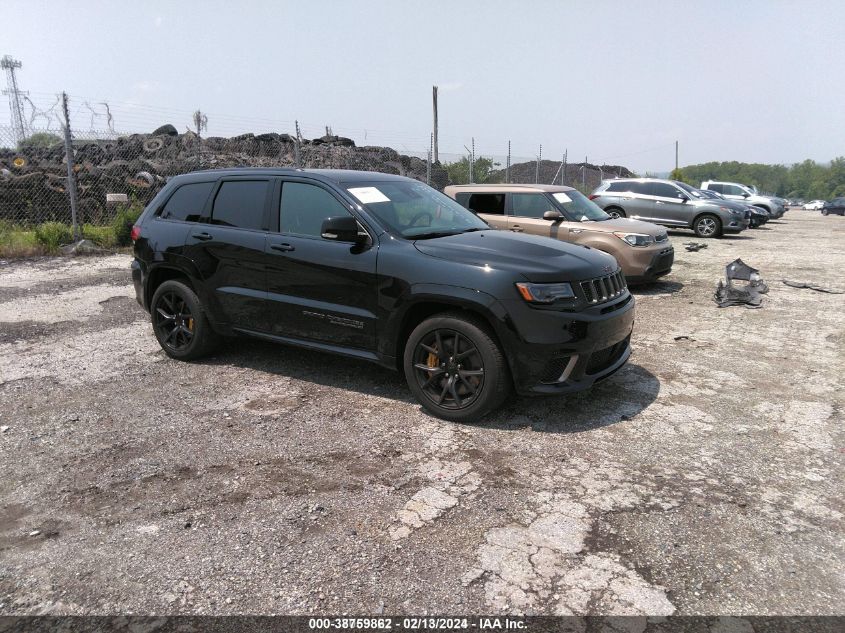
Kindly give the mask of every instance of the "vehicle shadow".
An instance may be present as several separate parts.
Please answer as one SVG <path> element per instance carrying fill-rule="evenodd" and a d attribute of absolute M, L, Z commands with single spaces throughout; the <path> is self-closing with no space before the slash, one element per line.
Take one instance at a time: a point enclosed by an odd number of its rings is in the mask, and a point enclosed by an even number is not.
<path fill-rule="evenodd" d="M 518 430 L 529 428 L 535 432 L 558 433 L 581 433 L 608 426 L 633 418 L 656 400 L 661 385 L 656 376 L 640 365 L 628 363 L 614 375 L 583 392 L 559 396 L 529 398 L 525 397 L 514 398 L 499 411 L 492 413 L 475 426 L 500 430 Z"/>
<path fill-rule="evenodd" d="M 636 296 L 641 295 L 656 295 L 673 294 L 679 292 L 684 288 L 684 284 L 677 281 L 663 280 L 659 280 L 648 284 L 639 284 L 629 286 L 629 291 Z"/>
<path fill-rule="evenodd" d="M 345 389 L 363 394 L 390 398 L 410 403 L 414 401 L 401 374 L 366 361 L 339 356 L 328 353 L 248 338 L 227 339 L 216 354 L 199 362 L 203 364 L 239 367 L 276 375 L 319 386 Z"/>
<path fill-rule="evenodd" d="M 558 433 L 576 433 L 610 425 L 635 416 L 655 400 L 660 388 L 659 380 L 650 372 L 639 365 L 628 363 L 615 374 L 587 391 L 563 396 L 537 397 L 513 397 L 499 410 L 493 412 L 475 426 L 503 430 L 517 430 L 529 427 L 535 431 Z M 219 353 L 201 362 L 207 365 L 224 365 L 250 369 L 309 383 L 317 387 L 331 387 L 407 403 L 420 412 L 429 415 L 415 400 L 408 388 L 403 375 L 367 362 L 260 341 L 236 339 L 221 348 Z M 348 405 L 354 407 L 354 399 Z"/>

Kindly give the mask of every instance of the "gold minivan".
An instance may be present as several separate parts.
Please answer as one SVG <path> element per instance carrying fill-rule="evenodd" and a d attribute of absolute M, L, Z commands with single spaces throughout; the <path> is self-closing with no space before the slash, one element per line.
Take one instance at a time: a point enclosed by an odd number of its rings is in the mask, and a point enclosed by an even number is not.
<path fill-rule="evenodd" d="M 651 223 L 623 218 L 613 219 L 577 190 L 564 186 L 532 184 L 481 184 L 446 186 L 444 193 L 475 213 L 494 228 L 549 237 L 595 248 L 615 256 L 629 283 L 646 283 L 670 273 L 674 258 L 674 251 L 665 229 Z"/>

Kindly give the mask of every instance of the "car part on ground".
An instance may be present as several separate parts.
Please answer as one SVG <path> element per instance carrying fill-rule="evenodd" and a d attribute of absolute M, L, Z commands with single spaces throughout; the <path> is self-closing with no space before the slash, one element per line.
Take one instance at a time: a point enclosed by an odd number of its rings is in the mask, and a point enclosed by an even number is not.
<path fill-rule="evenodd" d="M 782 282 L 786 285 L 791 287 L 800 289 L 804 288 L 828 294 L 845 294 L 845 291 L 824 287 L 808 282 L 800 282 L 783 279 Z"/>
<path fill-rule="evenodd" d="M 135 258 L 131 267 L 137 300 L 151 315 L 153 330 L 163 350 L 174 359 L 193 360 L 211 352 L 219 336 L 241 335 L 369 361 L 404 372 L 410 389 L 428 412 L 451 421 L 475 421 L 499 405 L 512 389 L 524 395 L 552 395 L 584 390 L 622 368 L 631 353 L 634 301 L 615 258 L 601 251 L 527 235 L 497 231 L 452 199 L 415 180 L 386 174 L 338 170 L 300 170 L 272 168 L 205 171 L 174 177 L 146 208 L 133 230 Z"/>
<path fill-rule="evenodd" d="M 475 213 L 492 227 L 513 232 L 532 234 L 591 247 L 612 254 L 622 268 L 626 281 L 632 284 L 652 282 L 670 273 L 674 259 L 674 249 L 669 241 L 666 230 L 654 224 L 627 219 L 612 218 L 577 190 L 567 186 L 520 184 L 476 184 L 472 185 L 453 185 L 445 188 L 444 193 Z"/>
<path fill-rule="evenodd" d="M 684 245 L 686 250 L 691 252 L 695 252 L 708 247 L 707 243 L 690 242 L 686 242 L 682 244 Z"/>
<path fill-rule="evenodd" d="M 744 305 L 750 308 L 758 308 L 762 306 L 762 295 L 768 293 L 769 289 L 760 275 L 758 270 L 747 265 L 741 259 L 737 259 L 726 266 L 725 275 L 725 282 L 719 280 L 714 296 L 714 300 L 719 307 L 725 307 L 739 305 Z M 733 283 L 736 279 L 750 282 L 744 286 L 738 286 Z"/>
<path fill-rule="evenodd" d="M 739 233 L 749 227 L 751 215 L 744 205 L 733 201 L 711 199 L 687 184 L 678 181 L 650 178 L 620 178 L 605 181 L 590 195 L 590 199 L 611 216 L 632 218 L 679 229 L 693 229 L 698 237 L 717 237 L 727 233 Z"/>

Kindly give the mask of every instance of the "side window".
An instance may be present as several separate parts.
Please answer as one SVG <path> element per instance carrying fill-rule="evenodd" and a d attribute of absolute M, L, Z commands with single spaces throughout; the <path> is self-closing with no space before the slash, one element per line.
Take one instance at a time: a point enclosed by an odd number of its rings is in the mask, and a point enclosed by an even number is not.
<path fill-rule="evenodd" d="M 740 196 L 745 193 L 740 187 L 733 185 L 724 185 L 724 193 L 731 195 L 736 195 Z"/>
<path fill-rule="evenodd" d="M 675 187 L 667 183 L 648 183 L 648 190 L 650 195 L 666 198 L 680 198 L 681 192 Z"/>
<path fill-rule="evenodd" d="M 223 181 L 214 201 L 211 218 L 211 224 L 249 229 L 263 229 L 264 212 L 268 185 L 268 181 Z"/>
<path fill-rule="evenodd" d="M 284 182 L 282 186 L 280 209 L 280 232 L 307 236 L 320 237 L 321 233 L 322 223 L 326 218 L 347 215 L 352 215 L 329 192 L 319 186 L 297 182 Z"/>
<path fill-rule="evenodd" d="M 628 192 L 632 191 L 632 182 L 628 181 L 624 181 L 620 182 L 611 182 L 605 191 L 612 192 Z"/>
<path fill-rule="evenodd" d="M 469 208 L 469 201 L 471 194 L 466 192 L 462 193 L 457 193 L 455 198 L 458 203 L 465 208 Z"/>
<path fill-rule="evenodd" d="M 505 194 L 480 194 L 476 193 L 471 195 L 467 204 L 467 208 L 477 213 L 497 215 L 505 215 Z"/>
<path fill-rule="evenodd" d="M 514 193 L 512 200 L 513 216 L 536 218 L 542 218 L 545 212 L 551 210 L 555 210 L 554 205 L 546 198 L 545 194 L 539 193 Z"/>
<path fill-rule="evenodd" d="M 724 193 L 724 186 L 720 184 L 712 183 L 708 185 L 708 190 L 716 192 L 721 194 Z"/>
<path fill-rule="evenodd" d="M 215 183 L 210 182 L 183 184 L 170 197 L 161 212 L 159 218 L 195 222 L 199 220 Z"/>

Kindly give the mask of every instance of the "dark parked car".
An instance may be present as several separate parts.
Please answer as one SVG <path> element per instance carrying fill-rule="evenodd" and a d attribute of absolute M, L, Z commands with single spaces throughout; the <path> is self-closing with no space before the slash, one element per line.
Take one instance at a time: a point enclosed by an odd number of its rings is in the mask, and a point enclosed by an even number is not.
<path fill-rule="evenodd" d="M 845 197 L 837 197 L 830 201 L 824 203 L 823 207 L 821 209 L 821 215 L 827 215 L 834 214 L 841 215 L 845 215 Z"/>
<path fill-rule="evenodd" d="M 757 228 L 768 222 L 771 216 L 768 212 L 760 207 L 745 203 L 735 202 L 735 204 L 743 205 L 746 210 L 750 213 L 750 228 Z M 707 198 L 726 201 L 727 199 L 721 194 L 714 191 L 694 189 L 697 195 L 703 196 Z"/>
<path fill-rule="evenodd" d="M 545 238 L 497 231 L 456 202 L 418 181 L 384 174 L 335 170 L 235 169 L 199 172 L 173 178 L 148 205 L 132 232 L 135 256 L 131 269 L 139 303 L 151 313 L 153 330 L 164 351 L 173 358 L 191 360 L 210 352 L 221 335 L 244 335 L 370 361 L 404 372 L 411 391 L 427 410 L 448 420 L 474 420 L 500 405 L 514 387 L 520 395 L 559 394 L 585 389 L 619 369 L 628 360 L 635 305 L 615 258 L 598 250 Z"/>

